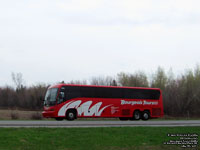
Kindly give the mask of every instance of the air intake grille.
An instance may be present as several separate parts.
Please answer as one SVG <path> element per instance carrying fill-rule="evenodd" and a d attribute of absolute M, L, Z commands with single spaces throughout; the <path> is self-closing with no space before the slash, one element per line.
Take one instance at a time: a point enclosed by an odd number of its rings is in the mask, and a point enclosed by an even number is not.
<path fill-rule="evenodd" d="M 126 115 L 124 116 L 130 115 L 130 109 L 123 109 L 122 111 L 122 115 Z"/>

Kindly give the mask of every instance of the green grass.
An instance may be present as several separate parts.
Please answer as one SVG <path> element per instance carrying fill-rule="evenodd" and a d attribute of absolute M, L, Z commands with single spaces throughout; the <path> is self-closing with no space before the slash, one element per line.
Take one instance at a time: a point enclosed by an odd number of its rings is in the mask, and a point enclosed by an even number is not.
<path fill-rule="evenodd" d="M 165 145 L 162 143 L 174 139 L 167 136 L 168 133 L 195 133 L 200 135 L 200 127 L 114 127 L 112 128 L 0 128 L 0 150 L 91 150 L 147 150 L 145 149 L 155 150 L 164 149 L 162 150 L 175 149 L 182 149 L 177 146 L 173 146 Z"/>

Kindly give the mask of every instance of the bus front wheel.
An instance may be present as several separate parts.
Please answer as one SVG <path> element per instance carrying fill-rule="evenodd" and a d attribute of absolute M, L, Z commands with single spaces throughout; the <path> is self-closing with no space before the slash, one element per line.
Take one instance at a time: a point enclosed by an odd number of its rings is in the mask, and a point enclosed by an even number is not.
<path fill-rule="evenodd" d="M 66 112 L 66 119 L 70 121 L 74 120 L 76 118 L 76 114 L 75 111 L 71 110 L 70 110 Z"/>

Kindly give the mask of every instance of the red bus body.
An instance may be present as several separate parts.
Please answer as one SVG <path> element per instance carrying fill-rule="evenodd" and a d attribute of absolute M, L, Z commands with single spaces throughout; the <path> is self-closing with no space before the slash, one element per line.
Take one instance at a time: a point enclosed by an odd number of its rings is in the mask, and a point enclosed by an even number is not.
<path fill-rule="evenodd" d="M 126 118 L 128 119 L 133 118 L 134 113 L 136 110 L 141 114 L 144 112 L 148 112 L 150 117 L 147 119 L 152 118 L 156 118 L 161 117 L 164 115 L 163 111 L 163 107 L 162 94 L 160 89 L 154 88 L 123 87 L 107 86 L 99 86 L 79 85 L 75 85 L 60 84 L 49 87 L 49 89 L 57 88 L 56 99 L 55 104 L 52 106 L 44 106 L 44 110 L 42 113 L 43 117 L 50 118 L 58 118 L 62 119 L 66 118 L 66 113 L 70 110 L 74 112 L 75 114 L 75 118 L 88 117 L 110 117 Z M 60 92 L 62 87 L 77 87 L 102 88 L 100 89 L 107 88 L 126 90 L 130 89 L 128 90 L 134 89 L 158 91 L 160 94 L 158 99 L 157 100 L 151 99 L 147 99 L 115 98 L 109 98 L 87 97 L 76 97 L 71 99 L 67 99 L 68 94 L 66 94 L 64 102 L 58 103 L 59 92 Z M 141 117 L 138 119 L 142 119 Z"/>

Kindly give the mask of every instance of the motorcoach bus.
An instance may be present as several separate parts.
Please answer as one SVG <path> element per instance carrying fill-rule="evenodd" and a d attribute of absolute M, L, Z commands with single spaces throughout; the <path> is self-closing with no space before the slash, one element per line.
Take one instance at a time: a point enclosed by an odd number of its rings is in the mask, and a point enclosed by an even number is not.
<path fill-rule="evenodd" d="M 44 106 L 43 117 L 50 118 L 54 118 L 57 120 L 64 120 L 62 119 L 73 120 L 78 118 L 87 117 L 102 117 L 107 118 L 116 117 L 122 120 L 137 120 L 141 119 L 143 120 L 147 120 L 151 118 L 156 118 L 164 116 L 163 107 L 162 94 L 160 89 L 156 88 L 127 87 L 107 86 L 76 85 L 62 84 L 58 84 L 53 86 L 49 87 L 46 93 L 44 101 Z"/>

